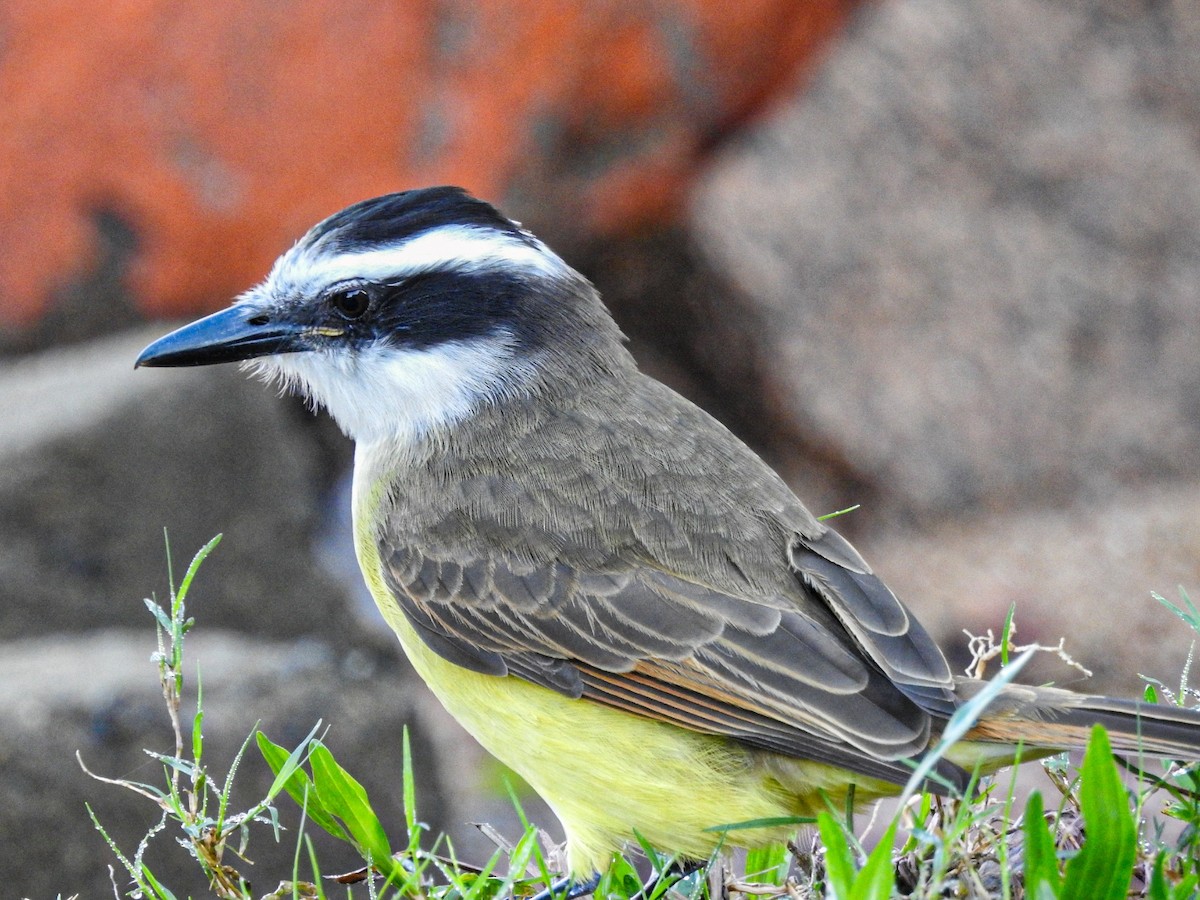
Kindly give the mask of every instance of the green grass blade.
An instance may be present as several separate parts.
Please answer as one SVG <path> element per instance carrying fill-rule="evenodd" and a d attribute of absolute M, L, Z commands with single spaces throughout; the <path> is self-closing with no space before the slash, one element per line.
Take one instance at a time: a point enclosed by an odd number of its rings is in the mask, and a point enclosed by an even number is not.
<path fill-rule="evenodd" d="M 322 724 L 319 720 L 307 737 L 295 748 L 291 751 L 273 743 L 263 732 L 257 731 L 255 736 L 260 752 L 275 774 L 275 778 L 266 795 L 268 802 L 278 795 L 279 791 L 286 788 L 289 780 L 299 771 L 302 775 L 301 765 L 312 748 L 315 736 Z M 298 796 L 295 792 L 291 794 L 294 798 Z"/>
<path fill-rule="evenodd" d="M 130 876 L 136 881 L 138 872 L 134 865 L 120 849 L 101 822 L 91 805 L 85 802 L 84 806 L 95 828 Z"/>
<path fill-rule="evenodd" d="M 323 744 L 315 743 L 309 758 L 314 787 L 322 805 L 343 823 L 361 852 L 386 876 L 404 877 L 403 869 L 392 858 L 390 845 L 382 825 L 371 807 L 365 790 L 359 782 L 337 763 L 332 754 Z"/>
<path fill-rule="evenodd" d="M 840 824 L 830 813 L 823 811 L 818 814 L 817 824 L 822 843 L 825 850 L 825 867 L 828 892 L 840 900 L 850 900 L 856 873 L 855 866 L 846 836 Z"/>
<path fill-rule="evenodd" d="M 1183 876 L 1178 882 L 1172 883 L 1166 873 L 1166 854 L 1160 853 L 1156 859 L 1147 894 L 1148 900 L 1196 900 L 1200 895 L 1200 877 L 1194 874 Z"/>
<path fill-rule="evenodd" d="M 617 854 L 614 858 L 598 884 L 596 894 L 601 897 L 610 898 L 632 898 L 642 890 L 642 882 L 636 870 L 624 856 Z"/>
<path fill-rule="evenodd" d="M 140 867 L 140 875 L 139 882 L 153 892 L 153 896 L 159 900 L 176 900 L 174 893 L 170 891 L 167 887 L 161 884 L 143 862 Z"/>
<path fill-rule="evenodd" d="M 1181 586 L 1179 592 L 1186 609 L 1176 605 L 1161 595 L 1155 592 L 1151 593 L 1152 597 L 1178 617 L 1196 632 L 1200 633 L 1200 612 Z"/>
<path fill-rule="evenodd" d="M 647 861 L 654 870 L 661 872 L 667 868 L 671 862 L 670 858 L 659 852 L 642 834 L 638 829 L 634 828 L 633 833 L 635 841 L 640 848 Z"/>
<path fill-rule="evenodd" d="M 887 900 L 891 895 L 895 882 L 895 870 L 892 859 L 892 851 L 894 844 L 897 824 L 895 819 L 879 843 L 870 854 L 863 868 L 858 874 L 850 894 L 850 900 Z"/>
<path fill-rule="evenodd" d="M 1067 863 L 1062 900 L 1122 900 L 1127 894 L 1132 877 L 1132 870 L 1136 852 L 1137 831 L 1126 792 L 1112 758 L 1111 747 L 1103 728 L 1098 725 L 1093 729 L 1081 769 L 1080 806 L 1086 828 L 1086 840 L 1078 854 Z"/>
<path fill-rule="evenodd" d="M 1009 662 L 1009 656 L 1008 652 L 1011 644 L 1011 639 L 1015 614 L 1015 608 L 1016 604 L 1015 600 L 1011 605 L 1005 620 L 1001 634 L 1000 647 L 1001 666 L 1006 667 Z"/>
<path fill-rule="evenodd" d="M 164 546 L 168 579 L 168 587 L 170 595 L 174 597 L 176 592 L 174 578 L 173 563 L 168 528 L 163 527 Z"/>
<path fill-rule="evenodd" d="M 746 877 L 760 882 L 777 886 L 782 886 L 787 875 L 791 859 L 790 853 L 785 845 L 776 843 L 749 850 L 747 854 L 745 866 Z"/>
<path fill-rule="evenodd" d="M 197 666 L 196 684 L 197 688 L 196 697 L 196 712 L 193 719 L 192 736 L 192 743 L 193 763 L 197 766 L 201 764 L 203 748 L 203 723 L 204 717 L 202 684 L 199 667 Z"/>
<path fill-rule="evenodd" d="M 782 817 L 769 817 L 711 826 L 703 830 L 707 832 L 721 832 L 754 829 L 809 825 L 817 823 L 817 819 L 811 817 L 793 816 L 786 816 Z"/>
<path fill-rule="evenodd" d="M 304 840 L 313 877 L 313 883 L 316 888 L 319 900 L 325 900 L 324 886 L 320 868 L 317 857 L 315 848 L 311 839 L 308 835 L 304 835 Z M 293 895 L 297 893 L 294 888 Z"/>
<path fill-rule="evenodd" d="M 413 771 L 410 737 L 407 724 L 403 727 L 402 736 L 402 767 L 403 789 L 403 803 L 406 825 L 409 833 L 415 840 L 418 833 L 418 825 L 416 813 L 415 790 L 415 781 Z"/>
<path fill-rule="evenodd" d="M 270 802 L 284 789 L 305 812 L 310 820 L 340 840 L 351 842 L 351 837 L 320 800 L 310 778 L 301 765 L 310 749 L 315 735 L 321 724 L 319 721 L 307 738 L 291 752 L 273 743 L 260 731 L 256 733 L 256 739 L 261 755 L 275 774 L 275 778 L 265 797 L 265 802 Z"/>
<path fill-rule="evenodd" d="M 1147 900 L 1172 900 L 1165 874 L 1165 854 L 1160 852 L 1156 857 L 1147 889 Z"/>
<path fill-rule="evenodd" d="M 1024 880 L 1027 897 L 1059 897 L 1061 890 L 1061 878 L 1059 874 L 1054 841 L 1044 816 L 1043 802 L 1040 792 L 1035 791 L 1029 796 L 1025 809 L 1023 826 L 1025 839 Z"/>
<path fill-rule="evenodd" d="M 192 582 L 200 566 L 208 556 L 222 540 L 223 534 L 217 534 L 196 553 L 187 570 L 176 594 L 179 601 L 184 600 Z"/>
<path fill-rule="evenodd" d="M 168 633 L 172 631 L 172 622 L 169 613 L 157 604 L 153 599 L 145 598 L 143 602 L 154 617 L 159 627 L 164 631 Z"/>
<path fill-rule="evenodd" d="M 1172 885 L 1166 874 L 1167 854 L 1160 851 L 1155 859 L 1146 895 L 1149 900 L 1194 900 L 1196 893 L 1197 881 L 1196 876 L 1189 876 L 1182 879 L 1179 883 Z"/>
<path fill-rule="evenodd" d="M 823 522 L 838 517 L 842 516 L 855 511 L 861 508 L 861 504 L 853 504 L 855 505 L 818 516 L 818 520 Z"/>

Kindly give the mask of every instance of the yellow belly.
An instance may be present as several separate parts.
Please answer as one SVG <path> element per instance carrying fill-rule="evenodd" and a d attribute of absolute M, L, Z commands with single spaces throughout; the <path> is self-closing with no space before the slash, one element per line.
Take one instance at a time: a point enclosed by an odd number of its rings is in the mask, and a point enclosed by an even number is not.
<path fill-rule="evenodd" d="M 772 817 L 810 815 L 825 807 L 820 790 L 840 805 L 849 777 L 844 770 L 757 751 L 725 738 L 697 733 L 583 700 L 574 700 L 518 678 L 481 675 L 454 665 L 431 651 L 413 630 L 382 581 L 374 541 L 359 535 L 358 552 L 365 577 L 384 617 L 396 633 L 413 666 L 446 708 L 483 747 L 527 780 L 559 816 L 567 836 L 569 867 L 576 876 L 606 869 L 612 854 L 633 838 L 635 829 L 660 850 L 702 860 L 716 848 L 722 837 L 712 826 Z M 795 826 L 729 831 L 726 845 L 750 846 L 785 840 L 795 834 Z M 858 782 L 858 798 L 890 792 L 888 786 Z"/>

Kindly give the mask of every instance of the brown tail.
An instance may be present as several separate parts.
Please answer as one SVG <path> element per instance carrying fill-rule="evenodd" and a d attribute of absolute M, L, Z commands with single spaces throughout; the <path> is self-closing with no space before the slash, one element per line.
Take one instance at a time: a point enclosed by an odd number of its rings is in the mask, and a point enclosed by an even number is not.
<path fill-rule="evenodd" d="M 1200 711 L 1180 707 L 1075 693 L 1058 689 L 1010 685 L 1004 689 L 967 736 L 967 740 L 1012 744 L 1020 742 L 1029 747 L 1063 750 L 1083 748 L 1097 723 L 1106 729 L 1113 749 L 1119 752 L 1190 761 L 1200 760 Z M 967 699 L 983 686 L 983 682 L 965 680 L 958 683 L 957 694 Z"/>

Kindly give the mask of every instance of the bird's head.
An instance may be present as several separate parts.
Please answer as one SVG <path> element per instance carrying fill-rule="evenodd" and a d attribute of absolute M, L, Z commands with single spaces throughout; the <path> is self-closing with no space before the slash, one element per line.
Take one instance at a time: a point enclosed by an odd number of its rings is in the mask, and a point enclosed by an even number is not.
<path fill-rule="evenodd" d="M 590 284 L 534 236 L 484 202 L 457 188 L 439 187 L 386 195 L 352 205 L 315 226 L 277 261 L 265 280 L 239 297 L 231 307 L 186 326 L 149 345 L 138 358 L 136 366 L 189 366 L 247 360 L 257 372 L 301 392 L 326 409 L 355 440 L 410 439 L 459 421 L 483 405 L 537 390 L 561 380 L 624 369 L 629 363 L 617 329 Z"/>

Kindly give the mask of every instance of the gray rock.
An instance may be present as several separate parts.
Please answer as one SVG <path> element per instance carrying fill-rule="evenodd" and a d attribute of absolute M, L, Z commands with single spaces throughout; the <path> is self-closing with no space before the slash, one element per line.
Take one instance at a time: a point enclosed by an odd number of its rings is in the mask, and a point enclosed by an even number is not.
<path fill-rule="evenodd" d="M 1062 637 L 1071 656 L 1096 674 L 1091 680 L 1045 656 L 1020 677 L 1034 683 L 1051 679 L 1074 689 L 1137 697 L 1144 686 L 1140 674 L 1177 686 L 1197 634 L 1151 596 L 1152 590 L 1181 607 L 1180 585 L 1200 604 L 1200 526 L 1194 514 L 1200 502 L 1200 481 L 1184 485 L 1120 489 L 1104 501 L 980 516 L 971 522 L 954 522 L 923 530 L 908 529 L 875 536 L 859 545 L 875 569 L 913 609 L 960 663 L 965 662 L 965 628 L 978 635 L 991 628 L 998 639 L 1010 606 L 1016 603 L 1017 643 L 1056 644 Z"/>
<path fill-rule="evenodd" d="M 283 401 L 231 368 L 133 371 L 137 351 L 164 330 L 160 327 L 10 361 L 0 372 L 0 639 L 68 630 L 144 623 L 143 596 L 167 596 L 164 527 L 169 535 L 177 580 L 196 550 L 218 532 L 227 536 L 196 583 L 195 603 L 208 624 L 289 637 L 338 622 L 345 616 L 342 590 L 316 563 L 310 549 L 323 515 L 322 498 L 349 450 L 324 451 L 316 433 L 331 427 L 313 418 L 293 400 Z"/>
<path fill-rule="evenodd" d="M 947 0 L 904 0 L 869 6 L 802 97 L 724 153 L 696 198 L 691 224 L 708 258 L 737 288 L 742 300 L 723 307 L 718 330 L 753 334 L 767 414 L 806 451 L 833 452 L 874 489 L 872 516 L 914 519 L 1108 494 L 1116 485 L 1195 475 L 1200 465 L 1200 185 L 1200 11 L 1183 2 L 1136 6 L 1017 0 L 965 4 Z"/>

